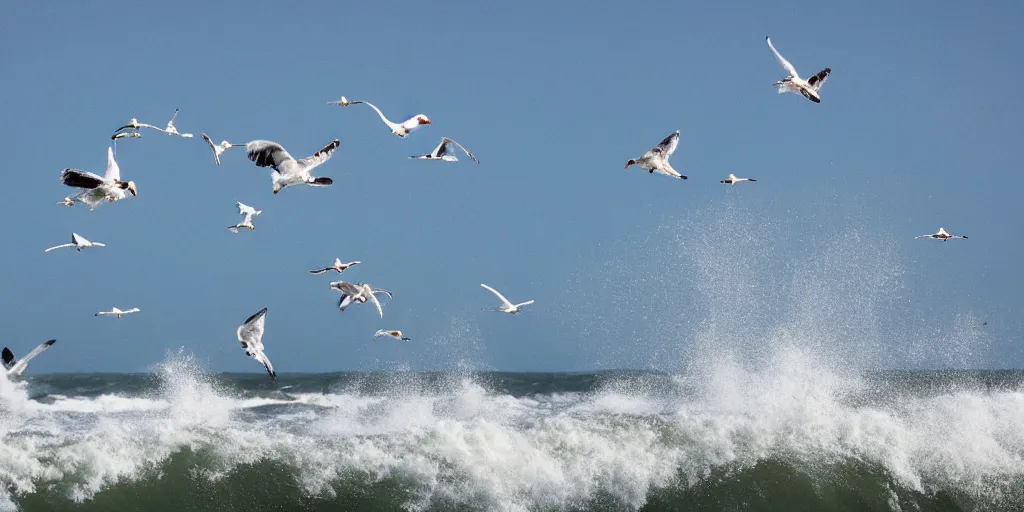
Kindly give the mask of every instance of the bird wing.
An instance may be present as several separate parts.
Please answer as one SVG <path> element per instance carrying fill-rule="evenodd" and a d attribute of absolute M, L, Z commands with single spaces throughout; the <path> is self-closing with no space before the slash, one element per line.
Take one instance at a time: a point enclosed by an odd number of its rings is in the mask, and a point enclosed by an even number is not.
<path fill-rule="evenodd" d="M 76 245 L 72 243 L 68 243 L 70 244 L 64 244 L 48 248 L 43 251 L 45 252 L 49 252 L 57 249 L 69 247 L 73 247 Z"/>
<path fill-rule="evenodd" d="M 107 165 L 104 176 L 106 180 L 115 181 L 120 181 L 120 172 L 119 167 L 115 160 L 112 148 L 108 146 L 108 154 Z"/>
<path fill-rule="evenodd" d="M 374 335 L 374 337 L 387 336 L 390 334 L 385 331 L 386 330 L 380 329 Z"/>
<path fill-rule="evenodd" d="M 265 307 L 245 320 L 245 321 L 237 330 L 237 338 L 242 343 L 243 347 L 247 347 L 255 350 L 262 351 L 263 347 L 261 340 L 264 332 L 265 316 L 267 312 L 267 308 Z"/>
<path fill-rule="evenodd" d="M 112 311 L 100 311 L 102 312 L 98 312 L 93 316 L 104 316 L 112 315 L 116 314 Z"/>
<path fill-rule="evenodd" d="M 97 175 L 83 170 L 67 168 L 62 171 L 60 178 L 62 183 L 69 187 L 91 189 L 99 187 L 105 183 L 104 179 Z"/>
<path fill-rule="evenodd" d="M 257 167 L 271 167 L 276 171 L 281 172 L 281 167 L 288 162 L 294 162 L 295 160 L 281 145 L 275 142 L 262 140 L 256 140 L 246 144 L 247 157 L 254 162 Z"/>
<path fill-rule="evenodd" d="M 517 308 L 528 305 L 532 304 L 536 301 L 532 300 L 531 300 L 517 304 L 515 304 L 516 309 Z"/>
<path fill-rule="evenodd" d="M 664 154 L 666 158 L 674 153 L 677 147 L 680 136 L 678 129 L 675 133 L 665 138 L 656 146 L 651 150 Z"/>
<path fill-rule="evenodd" d="M 512 307 L 514 305 L 500 293 L 493 288 L 485 284 L 481 283 L 481 287 L 485 288 L 496 296 L 502 301 L 504 305 Z"/>
<path fill-rule="evenodd" d="M 332 154 L 340 145 L 340 141 L 336 139 L 309 157 L 298 160 L 298 163 L 301 168 L 308 171 L 320 165 L 329 160 Z"/>
<path fill-rule="evenodd" d="M 375 305 L 379 313 L 381 319 L 383 318 L 383 314 L 382 307 L 380 303 L 372 289 L 369 285 L 364 285 L 364 288 L 372 301 Z"/>
<path fill-rule="evenodd" d="M 216 147 L 213 141 L 209 138 L 207 134 L 201 132 L 201 137 L 205 140 L 211 149 L 213 151 L 216 163 L 219 167 L 220 163 L 220 159 L 218 153 L 217 155 Z"/>
<path fill-rule="evenodd" d="M 339 300 L 338 307 L 339 311 L 343 311 L 352 303 L 352 296 L 349 294 L 343 292 L 343 293 Z"/>
<path fill-rule="evenodd" d="M 388 295 L 389 299 L 389 300 L 393 300 L 393 295 L 391 291 L 380 289 L 372 289 L 372 294 L 377 294 L 382 293 Z"/>
<path fill-rule="evenodd" d="M 26 355 L 9 369 L 9 373 L 13 375 L 21 375 L 25 370 L 29 362 L 38 355 L 46 350 L 55 343 L 56 340 L 52 339 L 39 345 Z M 6 351 L 4 357 L 6 364 Z"/>
<path fill-rule="evenodd" d="M 255 214 L 255 209 L 252 207 L 244 204 L 240 202 L 236 201 L 237 206 L 239 210 L 239 215 L 246 215 L 250 216 Z"/>
<path fill-rule="evenodd" d="M 378 113 L 379 116 L 385 124 L 389 126 L 393 131 L 401 126 L 400 125 L 392 122 L 384 116 L 384 114 L 376 106 L 369 102 L 361 102 L 369 106 Z"/>
<path fill-rule="evenodd" d="M 831 71 L 830 68 L 825 68 L 813 76 L 808 79 L 808 85 L 815 90 L 819 90 L 822 86 L 829 76 Z"/>
<path fill-rule="evenodd" d="M 446 143 L 451 143 L 456 145 L 460 149 L 475 162 L 479 163 L 476 157 L 469 151 L 456 141 L 452 139 L 446 137 L 442 139 L 442 146 Z"/>
<path fill-rule="evenodd" d="M 787 72 L 791 76 L 795 78 L 800 78 L 796 70 L 791 63 L 784 58 L 775 48 L 770 39 L 770 37 L 766 37 L 766 41 L 774 55 L 779 63 Z"/>
<path fill-rule="evenodd" d="M 251 352 L 254 359 L 262 364 L 272 379 L 276 379 L 276 373 L 270 360 L 265 354 L 262 349 L 258 349 Z"/>
<path fill-rule="evenodd" d="M 166 129 L 168 131 L 172 128 L 174 128 L 174 122 L 176 119 L 177 114 L 178 116 L 179 109 L 176 109 L 173 114 L 171 119 L 168 121 Z"/>
<path fill-rule="evenodd" d="M 140 309 L 138 308 L 131 308 L 131 309 L 120 312 L 123 314 L 130 314 L 140 312 Z"/>
<path fill-rule="evenodd" d="M 307 271 L 311 274 L 317 275 L 325 273 L 334 269 L 331 267 L 328 267 L 324 268 Z"/>

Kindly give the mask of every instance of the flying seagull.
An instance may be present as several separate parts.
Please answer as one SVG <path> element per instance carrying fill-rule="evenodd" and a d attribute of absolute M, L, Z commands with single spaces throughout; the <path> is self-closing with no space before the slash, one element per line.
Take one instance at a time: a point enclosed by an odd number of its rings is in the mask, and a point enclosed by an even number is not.
<path fill-rule="evenodd" d="M 345 281 L 330 282 L 330 287 L 342 293 L 338 306 L 339 310 L 343 311 L 353 302 L 365 303 L 367 300 L 371 300 L 376 307 L 381 318 L 383 318 L 382 307 L 375 294 L 382 293 L 388 295 L 389 299 L 393 299 L 393 294 L 389 291 L 381 289 L 376 289 L 367 284 L 352 283 Z"/>
<path fill-rule="evenodd" d="M 792 64 L 788 61 L 776 50 L 769 37 L 766 38 L 767 43 L 779 63 L 788 73 L 787 77 L 774 83 L 773 86 L 779 86 L 778 93 L 791 92 L 800 94 L 811 101 L 817 103 L 821 102 L 819 90 L 829 76 L 831 70 L 827 67 L 805 81 L 801 78 Z"/>
<path fill-rule="evenodd" d="M 63 200 L 56 203 L 56 204 L 63 205 L 69 207 L 73 207 L 75 203 L 75 202 L 70 196 L 66 196 Z"/>
<path fill-rule="evenodd" d="M 168 122 L 165 128 L 143 123 L 139 123 L 136 118 L 132 118 L 129 123 L 115 130 L 115 135 L 123 130 L 130 129 L 138 130 L 141 128 L 150 128 L 164 133 L 168 135 L 179 136 L 185 138 L 192 138 L 194 134 L 188 133 L 179 133 L 174 124 L 174 122 L 180 109 L 176 109 L 172 117 Z"/>
<path fill-rule="evenodd" d="M 328 104 L 335 104 L 344 107 L 357 104 L 366 104 L 376 111 L 383 122 L 391 129 L 392 133 L 402 138 L 406 138 L 412 131 L 423 125 L 433 124 L 424 114 L 418 114 L 411 117 L 400 123 L 395 123 L 386 118 L 379 108 L 371 103 L 363 101 L 349 101 L 343 95 L 340 101 L 336 101 L 328 102 Z"/>
<path fill-rule="evenodd" d="M 756 183 L 757 179 L 751 178 L 740 178 L 735 176 L 734 174 L 730 173 L 726 179 L 720 181 L 720 183 L 732 185 L 741 182 L 747 181 Z"/>
<path fill-rule="evenodd" d="M 454 144 L 475 162 L 480 163 L 474 155 L 457 142 L 444 136 L 438 146 L 433 149 L 431 153 L 423 155 L 416 155 L 408 157 L 411 159 L 434 160 L 441 160 L 449 162 L 457 162 L 458 158 L 454 155 L 450 149 L 450 145 Z"/>
<path fill-rule="evenodd" d="M 928 234 L 916 236 L 915 239 L 922 238 L 928 238 L 946 241 L 950 239 L 955 239 L 959 238 L 966 239 L 969 237 L 968 236 L 960 235 L 953 235 L 949 233 L 941 226 L 939 230 L 936 234 Z"/>
<path fill-rule="evenodd" d="M 141 138 L 142 134 L 137 131 L 126 132 L 118 132 L 111 136 L 113 147 L 113 151 L 116 156 L 116 144 L 118 139 L 125 138 Z"/>
<path fill-rule="evenodd" d="M 3 367 L 7 370 L 7 374 L 13 376 L 19 376 L 23 374 L 29 362 L 38 355 L 46 350 L 55 343 L 56 339 L 51 339 L 41 344 L 35 348 L 19 361 L 16 361 L 13 353 L 8 347 L 4 347 L 1 354 Z"/>
<path fill-rule="evenodd" d="M 360 261 L 354 261 L 346 263 L 342 262 L 340 258 L 336 258 L 334 264 L 330 266 L 324 268 L 311 270 L 307 271 L 311 274 L 317 275 L 329 272 L 329 271 L 333 270 L 339 273 L 343 272 L 350 267 L 357 265 L 361 263 Z"/>
<path fill-rule="evenodd" d="M 240 146 L 245 146 L 242 144 L 233 144 L 226 141 L 222 141 L 218 144 L 214 144 L 211 138 L 206 133 L 201 133 L 201 137 L 205 140 L 213 152 L 214 153 L 215 161 L 218 166 L 221 164 L 220 155 L 225 151 L 233 147 Z"/>
<path fill-rule="evenodd" d="M 653 174 L 655 171 L 673 177 L 685 180 L 687 176 L 681 174 L 672 168 L 668 160 L 675 150 L 678 144 L 680 133 L 678 130 L 664 139 L 656 146 L 637 159 L 629 159 L 623 169 L 627 169 L 633 165 L 637 165 Z"/>
<path fill-rule="evenodd" d="M 375 333 L 374 337 L 380 337 L 384 336 L 391 337 L 397 340 L 404 341 L 411 341 L 411 338 L 403 337 L 401 330 L 385 330 L 381 329 Z"/>
<path fill-rule="evenodd" d="M 262 338 L 264 333 L 265 319 L 267 308 L 265 307 L 248 318 L 237 330 L 237 337 L 241 345 L 247 356 L 251 356 L 258 362 L 262 364 L 272 379 L 276 379 L 276 373 L 271 362 L 264 353 L 264 347 L 262 342 Z"/>
<path fill-rule="evenodd" d="M 236 201 L 239 212 L 239 214 L 245 216 L 242 222 L 228 227 L 233 233 L 237 233 L 239 229 L 247 228 L 251 230 L 255 229 L 252 220 L 253 216 L 260 215 L 263 210 L 257 210 L 252 207 Z"/>
<path fill-rule="evenodd" d="M 485 284 L 481 284 L 480 286 L 486 289 L 495 295 L 503 304 L 497 308 L 485 308 L 484 310 L 496 311 L 511 314 L 516 314 L 521 311 L 521 307 L 534 303 L 534 300 L 531 300 L 517 304 L 513 304 L 495 289 Z"/>
<path fill-rule="evenodd" d="M 92 242 L 72 232 L 72 243 L 59 245 L 45 249 L 45 252 L 49 252 L 58 249 L 70 247 L 74 247 L 79 253 L 83 248 L 94 247 L 105 247 L 105 244 L 97 242 Z"/>
<path fill-rule="evenodd" d="M 123 311 L 116 307 L 113 307 L 111 311 L 104 311 L 98 312 L 93 316 L 113 316 L 119 319 L 127 315 L 139 312 L 141 310 L 138 308 L 133 308 Z"/>
<path fill-rule="evenodd" d="M 115 161 L 112 148 L 108 147 L 108 161 L 105 175 L 101 177 L 95 174 L 78 169 L 68 168 L 62 171 L 60 179 L 64 185 L 82 190 L 70 199 L 84 203 L 93 209 L 105 199 L 111 203 L 126 197 L 125 190 L 129 191 L 133 196 L 137 196 L 137 189 L 133 181 L 121 181 L 119 167 Z"/>
<path fill-rule="evenodd" d="M 247 156 L 258 167 L 272 167 L 272 173 L 273 193 L 277 194 L 284 188 L 289 186 L 303 183 L 313 186 L 327 186 L 333 184 L 333 179 L 326 177 L 312 177 L 310 171 L 328 160 L 341 143 L 337 138 L 310 157 L 295 160 L 280 144 L 271 141 L 261 140 L 249 142 L 246 146 Z"/>

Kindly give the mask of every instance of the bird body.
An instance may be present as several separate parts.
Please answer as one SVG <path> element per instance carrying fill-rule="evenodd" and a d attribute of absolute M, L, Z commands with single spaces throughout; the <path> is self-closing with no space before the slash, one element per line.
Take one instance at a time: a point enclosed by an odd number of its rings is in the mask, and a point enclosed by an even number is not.
<path fill-rule="evenodd" d="M 236 205 L 239 211 L 239 214 L 243 216 L 243 221 L 235 225 L 229 226 L 228 227 L 233 233 L 237 233 L 239 229 L 243 229 L 247 228 L 250 230 L 254 230 L 255 228 L 252 222 L 253 216 L 260 215 L 263 210 L 257 210 L 252 207 L 236 201 Z"/>
<path fill-rule="evenodd" d="M 243 324 L 237 328 L 237 338 L 246 354 L 262 364 L 272 379 L 276 379 L 276 373 L 271 362 L 264 352 L 264 346 L 262 342 L 265 325 L 265 318 L 268 310 L 265 306 L 261 310 L 247 318 Z"/>
<path fill-rule="evenodd" d="M 751 178 L 740 178 L 735 176 L 734 174 L 730 173 L 726 179 L 720 181 L 720 183 L 733 185 L 734 184 L 746 181 L 755 182 L 758 180 Z"/>
<path fill-rule="evenodd" d="M 937 233 L 916 236 L 915 239 L 922 238 L 928 238 L 940 240 L 945 241 L 952 239 L 967 239 L 968 237 L 964 235 L 953 235 L 949 233 L 941 226 Z"/>
<path fill-rule="evenodd" d="M 512 303 L 499 292 L 490 286 L 481 283 L 480 286 L 486 289 L 496 296 L 502 303 L 498 308 L 484 309 L 487 310 L 496 311 L 511 314 L 516 314 L 520 312 L 522 307 L 528 305 L 533 304 L 535 300 L 531 300 L 516 304 Z"/>
<path fill-rule="evenodd" d="M 116 307 L 114 307 L 109 311 L 104 311 L 98 312 L 93 316 L 113 316 L 118 319 L 122 318 L 127 315 L 139 312 L 139 308 L 133 308 L 123 311 Z"/>
<path fill-rule="evenodd" d="M 393 338 L 397 340 L 404 341 L 411 341 L 412 338 L 404 337 L 400 330 L 385 330 L 381 329 L 375 333 L 374 337 L 384 337 L 384 336 Z"/>
<path fill-rule="evenodd" d="M 312 177 L 310 171 L 328 160 L 341 143 L 336 139 L 309 157 L 297 160 L 288 153 L 280 144 L 271 141 L 261 140 L 249 142 L 246 146 L 247 156 L 258 167 L 271 167 L 273 171 L 271 175 L 274 195 L 286 187 L 298 184 L 305 184 L 313 186 L 327 186 L 333 183 L 332 178 L 322 177 Z"/>
<path fill-rule="evenodd" d="M 133 196 L 137 196 L 137 188 L 133 181 L 121 181 L 119 167 L 115 161 L 112 148 L 108 146 L 108 162 L 104 177 L 78 169 L 68 168 L 62 171 L 60 179 L 63 184 L 70 187 L 82 189 L 79 193 L 66 199 L 85 203 L 92 210 L 106 199 L 110 203 L 126 197 L 125 191 L 130 192 Z"/>
<path fill-rule="evenodd" d="M 365 104 L 373 109 L 379 116 L 382 121 L 391 129 L 392 133 L 401 138 L 406 138 L 411 132 L 424 125 L 433 124 L 426 115 L 420 114 L 415 115 L 399 123 L 391 122 L 381 111 L 378 107 L 369 102 L 361 101 L 349 101 L 343 95 L 340 101 L 328 102 L 330 104 L 336 104 L 345 107 L 357 104 Z"/>
<path fill-rule="evenodd" d="M 677 129 L 677 131 L 664 139 L 656 146 L 637 159 L 629 159 L 623 169 L 627 169 L 633 165 L 637 165 L 651 173 L 658 172 L 662 174 L 684 180 L 688 177 L 677 172 L 669 163 L 669 158 L 674 152 L 678 144 L 680 133 Z"/>
<path fill-rule="evenodd" d="M 831 73 L 830 68 L 825 68 L 806 80 L 802 79 L 797 72 L 794 66 L 787 60 L 776 50 L 769 37 L 766 38 L 767 43 L 779 63 L 788 73 L 787 77 L 774 83 L 773 86 L 779 86 L 778 93 L 791 92 L 800 94 L 812 102 L 819 103 L 821 102 L 820 96 L 818 92 Z"/>
<path fill-rule="evenodd" d="M 79 235 L 76 233 L 72 233 L 72 242 L 68 244 L 63 244 L 45 249 L 44 252 L 49 252 L 57 249 L 69 247 L 73 247 L 80 252 L 83 248 L 94 247 L 105 247 L 105 244 L 97 242 L 92 242 Z"/>
<path fill-rule="evenodd" d="M 311 274 L 317 275 L 325 273 L 333 270 L 339 273 L 343 272 L 350 267 L 357 265 L 361 263 L 360 261 L 354 261 L 347 263 L 342 262 L 340 258 L 336 258 L 334 264 L 330 266 L 318 269 L 311 270 L 307 271 Z"/>
<path fill-rule="evenodd" d="M 457 142 L 447 137 L 443 137 L 440 142 L 431 153 L 423 155 L 418 155 L 410 156 L 409 159 L 434 160 L 438 160 L 452 162 L 457 162 L 458 158 L 450 151 L 450 145 L 455 145 L 474 161 L 480 163 L 474 155 Z"/>

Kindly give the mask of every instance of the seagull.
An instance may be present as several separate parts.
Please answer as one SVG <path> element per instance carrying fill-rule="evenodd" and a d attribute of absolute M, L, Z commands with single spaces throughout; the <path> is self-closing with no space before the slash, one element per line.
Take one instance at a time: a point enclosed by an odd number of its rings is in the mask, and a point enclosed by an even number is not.
<path fill-rule="evenodd" d="M 115 135 L 123 130 L 130 129 L 138 130 L 141 128 L 150 128 L 164 133 L 168 135 L 173 135 L 185 138 L 192 138 L 194 134 L 188 133 L 179 133 L 174 124 L 174 121 L 180 109 L 176 109 L 172 117 L 168 122 L 165 128 L 143 123 L 139 123 L 136 118 L 132 118 L 129 123 L 115 130 Z"/>
<path fill-rule="evenodd" d="M 48 248 L 43 252 L 49 252 L 58 249 L 69 247 L 73 247 L 80 252 L 83 248 L 94 247 L 105 247 L 105 244 L 97 242 L 92 242 L 72 232 L 72 242 L 68 244 L 64 244 Z"/>
<path fill-rule="evenodd" d="M 330 266 L 324 268 L 311 270 L 307 271 L 311 274 L 317 275 L 325 273 L 329 271 L 333 270 L 339 273 L 343 272 L 349 267 L 357 265 L 361 263 L 360 261 L 354 261 L 347 263 L 342 262 L 340 258 L 336 258 L 334 264 Z"/>
<path fill-rule="evenodd" d="M 264 347 L 262 342 L 262 338 L 264 333 L 265 319 L 267 308 L 265 307 L 248 318 L 237 330 L 237 337 L 241 345 L 247 356 L 251 356 L 258 362 L 262 364 L 272 379 L 276 379 L 276 375 L 271 362 L 264 353 Z"/>
<path fill-rule="evenodd" d="M 63 170 L 60 178 L 62 183 L 70 187 L 84 189 L 70 199 L 86 203 L 92 210 L 105 199 L 110 203 L 125 198 L 125 190 L 129 191 L 133 196 L 137 196 L 137 190 L 133 181 L 121 182 L 119 167 L 114 159 L 112 148 L 108 147 L 108 164 L 103 178 L 92 173 L 77 169 L 68 168 Z"/>
<path fill-rule="evenodd" d="M 401 330 L 385 330 L 381 329 L 375 333 L 374 337 L 388 336 L 401 341 L 411 341 L 411 338 L 403 337 Z"/>
<path fill-rule="evenodd" d="M 75 202 L 70 196 L 66 196 L 63 200 L 56 203 L 56 204 L 63 205 L 69 207 L 73 207 L 75 203 Z"/>
<path fill-rule="evenodd" d="M 215 145 L 210 137 L 206 133 L 201 133 L 201 137 L 206 141 L 214 153 L 216 164 L 220 167 L 220 155 L 225 151 L 233 147 L 240 146 L 244 146 L 241 144 L 232 144 L 226 141 L 223 141 L 219 144 Z"/>
<path fill-rule="evenodd" d="M 54 338 L 41 344 L 35 348 L 19 361 L 16 361 L 13 353 L 8 347 L 4 347 L 0 356 L 2 359 L 2 364 L 8 375 L 15 376 L 19 376 L 23 374 L 29 362 L 38 355 L 46 350 L 56 342 Z"/>
<path fill-rule="evenodd" d="M 389 291 L 381 289 L 376 289 L 367 284 L 352 283 L 345 281 L 330 282 L 330 287 L 342 293 L 338 306 L 339 310 L 343 311 L 353 302 L 357 302 L 364 303 L 368 300 L 372 300 L 378 310 L 380 317 L 383 318 L 382 306 L 375 295 L 379 293 L 387 294 L 389 299 L 393 299 L 393 294 Z"/>
<path fill-rule="evenodd" d="M 479 163 L 475 156 L 457 142 L 447 137 L 442 137 L 441 141 L 438 146 L 434 148 L 431 153 L 423 155 L 416 155 L 408 157 L 411 159 L 436 160 L 441 160 L 451 162 L 457 162 L 458 158 L 450 152 L 449 145 L 453 144 L 460 149 L 475 162 Z"/>
<path fill-rule="evenodd" d="M 827 67 L 805 81 L 798 74 L 794 66 L 789 62 L 776 50 L 769 37 L 766 38 L 767 43 L 781 66 L 786 70 L 789 75 L 785 78 L 774 83 L 773 86 L 779 86 L 778 93 L 790 92 L 799 93 L 812 102 L 819 103 L 821 102 L 818 91 L 824 83 L 830 74 L 831 70 Z"/>
<path fill-rule="evenodd" d="M 340 101 L 327 102 L 330 104 L 336 104 L 345 107 L 356 104 L 366 104 L 376 111 L 382 120 L 392 131 L 398 137 L 405 138 L 414 130 L 423 125 L 433 124 L 424 114 L 418 114 L 411 117 L 400 123 L 395 123 L 386 118 L 379 108 L 371 103 L 363 101 L 349 101 L 343 95 Z"/>
<path fill-rule="evenodd" d="M 139 308 L 133 308 L 123 311 L 115 307 L 113 307 L 111 311 L 104 311 L 98 312 L 93 316 L 114 316 L 119 319 L 127 315 L 139 312 Z"/>
<path fill-rule="evenodd" d="M 493 288 L 485 284 L 481 284 L 480 286 L 486 289 L 495 295 L 503 304 L 497 308 L 485 309 L 488 310 L 497 311 L 510 314 L 516 314 L 521 311 L 521 307 L 534 303 L 534 300 L 531 300 L 517 304 L 513 304 L 503 296 L 503 295 Z"/>
<path fill-rule="evenodd" d="M 734 174 L 730 173 L 726 179 L 719 182 L 721 183 L 728 184 L 732 185 L 737 183 L 746 181 L 755 182 L 757 181 L 757 179 L 751 178 L 737 178 Z"/>
<path fill-rule="evenodd" d="M 303 183 L 313 186 L 327 186 L 333 184 L 333 179 L 326 177 L 312 177 L 310 171 L 328 160 L 335 149 L 339 147 L 340 141 L 336 139 L 309 157 L 296 160 L 279 144 L 275 142 L 262 140 L 253 141 L 246 144 L 247 157 L 258 167 L 269 167 L 273 169 L 272 175 L 273 193 L 277 194 L 285 187 Z"/>
<path fill-rule="evenodd" d="M 945 231 L 943 227 L 940 227 L 939 231 L 934 234 L 928 234 L 916 236 L 915 239 L 922 238 L 927 238 L 936 239 L 944 241 L 951 239 L 955 239 L 959 238 L 966 239 L 969 237 L 962 235 L 952 235 Z"/>
<path fill-rule="evenodd" d="M 239 214 L 244 216 L 243 222 L 228 227 L 233 233 L 237 233 L 240 228 L 247 228 L 251 230 L 256 229 L 252 223 L 252 217 L 261 214 L 263 210 L 257 210 L 252 207 L 236 201 L 239 212 Z"/>
<path fill-rule="evenodd" d="M 123 138 L 140 138 L 143 136 L 137 131 L 126 132 L 118 132 L 111 136 L 111 140 L 116 142 L 116 140 Z"/>
<path fill-rule="evenodd" d="M 685 180 L 689 178 L 673 169 L 668 160 L 675 150 L 678 144 L 680 133 L 678 130 L 664 139 L 656 146 L 637 159 L 629 159 L 623 169 L 627 169 L 632 165 L 637 165 L 653 174 L 656 171 L 662 174 Z"/>

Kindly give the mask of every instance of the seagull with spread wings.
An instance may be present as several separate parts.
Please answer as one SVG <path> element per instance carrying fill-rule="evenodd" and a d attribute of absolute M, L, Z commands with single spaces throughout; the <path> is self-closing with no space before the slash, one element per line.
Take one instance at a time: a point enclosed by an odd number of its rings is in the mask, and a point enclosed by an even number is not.
<path fill-rule="evenodd" d="M 265 306 L 261 310 L 247 318 L 243 324 L 237 328 L 237 338 L 241 345 L 247 356 L 253 357 L 256 361 L 262 364 L 272 379 L 276 379 L 276 373 L 271 362 L 264 352 L 264 346 L 262 342 L 262 338 L 264 334 L 265 318 L 268 310 Z"/>
<path fill-rule="evenodd" d="M 490 286 L 481 283 L 480 286 L 486 289 L 496 296 L 502 303 L 498 308 L 485 308 L 485 310 L 496 311 L 511 314 L 516 314 L 520 312 L 522 307 L 528 305 L 533 304 L 535 300 L 531 300 L 516 304 L 512 303 L 499 292 Z"/>
<path fill-rule="evenodd" d="M 76 233 L 72 233 L 72 242 L 67 244 L 63 244 L 45 249 L 44 252 L 49 252 L 58 249 L 70 247 L 74 247 L 79 253 L 83 248 L 96 247 L 105 247 L 105 244 L 97 242 L 92 242 L 79 235 Z"/>
<path fill-rule="evenodd" d="M 249 142 L 246 146 L 247 156 L 258 167 L 272 167 L 273 194 L 277 194 L 286 187 L 298 184 L 305 184 L 313 186 L 327 186 L 333 184 L 333 179 L 326 177 L 312 177 L 310 171 L 327 161 L 340 144 L 340 140 L 336 139 L 311 156 L 297 160 L 288 153 L 283 146 L 275 142 L 263 140 Z"/>
<path fill-rule="evenodd" d="M 126 182 L 121 180 L 119 167 L 114 158 L 112 147 L 108 147 L 108 161 L 106 170 L 103 177 L 79 169 L 69 168 L 63 170 L 60 177 L 62 183 L 67 186 L 82 189 L 79 193 L 69 198 L 75 201 L 85 203 L 92 210 L 103 201 L 114 202 L 126 197 L 125 190 L 136 196 L 138 191 L 133 181 Z"/>
<path fill-rule="evenodd" d="M 669 163 L 669 157 L 673 154 L 677 147 L 679 141 L 680 133 L 678 130 L 664 139 L 656 146 L 637 159 L 629 159 L 623 169 L 627 169 L 633 165 L 637 165 L 653 174 L 656 171 L 662 174 L 684 180 L 689 178 L 677 172 Z"/>
<path fill-rule="evenodd" d="M 15 359 L 14 353 L 8 347 L 4 347 L 0 356 L 2 359 L 2 364 L 8 375 L 13 376 L 21 376 L 24 372 L 29 362 L 34 358 L 46 350 L 56 342 L 54 338 L 39 345 L 23 357 L 20 361 Z"/>
<path fill-rule="evenodd" d="M 401 138 L 405 138 L 413 131 L 421 126 L 433 124 L 424 114 L 418 114 L 410 117 L 400 123 L 395 123 L 389 120 L 381 111 L 381 110 L 371 103 L 363 101 L 350 101 L 342 95 L 341 100 L 337 101 L 328 102 L 328 104 L 333 104 L 345 107 L 357 104 L 365 104 L 372 108 L 379 116 L 384 123 L 391 129 L 392 133 Z"/>
<path fill-rule="evenodd" d="M 812 102 L 819 103 L 821 102 L 819 90 L 830 75 L 831 70 L 827 67 L 817 73 L 806 80 L 801 79 L 794 66 L 777 51 L 771 41 L 770 37 L 766 37 L 767 43 L 779 63 L 788 73 L 787 77 L 774 83 L 773 86 L 779 86 L 778 92 L 781 94 L 785 92 L 791 92 L 800 94 Z"/>
<path fill-rule="evenodd" d="M 443 137 L 438 146 L 433 149 L 431 153 L 423 155 L 418 155 L 410 156 L 409 159 L 434 160 L 438 160 L 457 163 L 458 159 L 451 150 L 450 145 L 455 145 L 475 162 L 480 163 L 475 156 L 459 143 L 447 137 Z"/>

